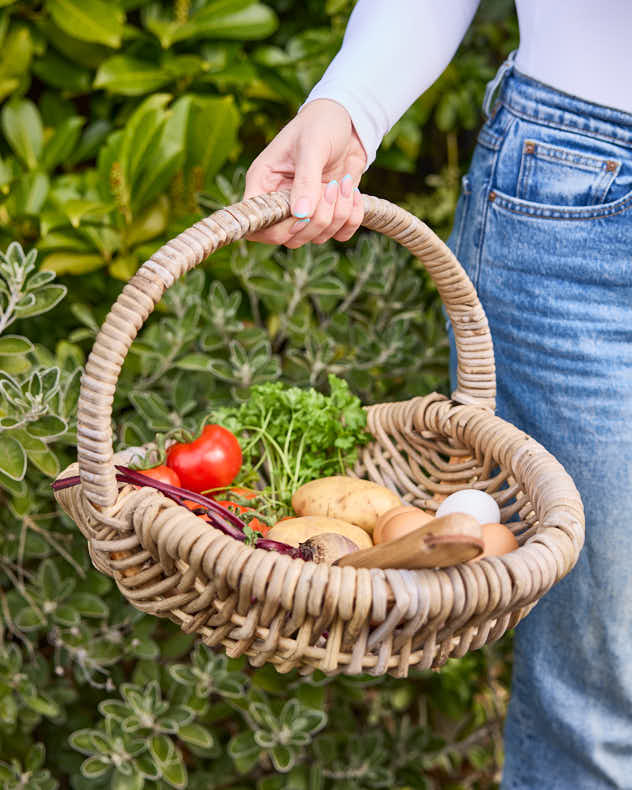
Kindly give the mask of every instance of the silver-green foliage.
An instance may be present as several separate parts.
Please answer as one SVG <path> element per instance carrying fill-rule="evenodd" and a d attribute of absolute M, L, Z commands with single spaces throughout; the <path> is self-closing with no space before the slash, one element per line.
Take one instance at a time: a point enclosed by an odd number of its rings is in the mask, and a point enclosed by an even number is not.
<path fill-rule="evenodd" d="M 72 423 L 78 395 L 79 369 L 50 365 L 46 350 L 39 349 L 24 335 L 9 334 L 4 331 L 18 320 L 30 319 L 51 309 L 64 298 L 66 287 L 53 283 L 55 273 L 36 269 L 37 249 L 26 254 L 18 242 L 13 242 L 0 257 L 0 485 L 13 495 L 15 507 L 25 509 L 29 500 L 29 491 L 25 481 L 29 464 L 49 476 L 57 475 L 60 467 L 57 455 L 50 445 L 55 440 L 73 441 Z"/>

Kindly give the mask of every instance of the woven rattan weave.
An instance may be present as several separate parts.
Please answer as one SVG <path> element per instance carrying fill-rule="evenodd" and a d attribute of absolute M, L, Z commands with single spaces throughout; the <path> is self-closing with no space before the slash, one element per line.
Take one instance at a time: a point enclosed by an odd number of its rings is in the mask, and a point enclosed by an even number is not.
<path fill-rule="evenodd" d="M 111 406 L 121 367 L 132 342 L 166 289 L 179 277 L 221 247 L 290 216 L 287 192 L 255 197 L 213 213 L 159 249 L 129 281 L 104 322 L 85 367 L 79 402 L 78 461 L 59 477 L 80 473 L 81 485 L 56 492 L 57 499 L 85 535 L 94 567 L 114 578 L 122 594 L 139 610 L 171 619 L 187 632 L 196 632 L 207 645 L 222 647 L 229 656 L 247 655 L 255 667 L 271 661 L 282 673 L 289 670 L 406 675 L 410 667 L 430 669 L 498 638 L 528 613 L 540 597 L 574 566 L 584 540 L 583 504 L 571 479 L 554 457 L 526 434 L 494 415 L 495 373 L 492 344 L 487 321 L 472 284 L 451 252 L 419 219 L 387 201 L 364 195 L 364 226 L 398 241 L 424 264 L 437 287 L 454 328 L 458 353 L 458 385 L 450 400 L 436 393 L 398 403 L 368 406 L 368 426 L 376 440 L 364 449 L 354 473 L 395 489 L 406 502 L 436 510 L 439 496 L 466 487 L 479 487 L 495 496 L 520 545 L 513 553 L 438 570 L 386 570 L 342 568 L 316 564 L 248 546 L 220 532 L 154 489 L 119 484 L 113 467 L 129 457 L 112 455 Z"/>

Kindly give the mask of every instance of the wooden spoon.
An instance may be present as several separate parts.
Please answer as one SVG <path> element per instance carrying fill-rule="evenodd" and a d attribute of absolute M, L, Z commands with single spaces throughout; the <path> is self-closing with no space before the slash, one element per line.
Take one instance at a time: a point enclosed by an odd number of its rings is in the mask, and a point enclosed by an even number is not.
<path fill-rule="evenodd" d="M 484 548 L 481 525 L 476 518 L 465 514 L 453 513 L 433 520 L 421 527 L 401 537 L 391 541 L 347 554 L 337 560 L 334 564 L 341 567 L 348 566 L 357 568 L 408 569 L 444 567 L 468 561 L 482 555 Z"/>

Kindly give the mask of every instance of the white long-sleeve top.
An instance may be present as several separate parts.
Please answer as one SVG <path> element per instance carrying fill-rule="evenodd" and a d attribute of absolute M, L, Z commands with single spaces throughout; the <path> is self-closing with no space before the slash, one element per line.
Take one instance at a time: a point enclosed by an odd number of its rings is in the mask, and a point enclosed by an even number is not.
<path fill-rule="evenodd" d="M 383 137 L 408 108 L 440 75 L 452 59 L 479 5 L 479 0 L 358 0 L 347 25 L 342 47 L 305 101 L 328 97 L 343 105 L 348 111 L 367 154 L 367 166 L 372 162 Z M 521 37 L 515 65 L 520 72 L 557 89 L 586 100 L 632 113 L 632 0 L 515 0 Z"/>

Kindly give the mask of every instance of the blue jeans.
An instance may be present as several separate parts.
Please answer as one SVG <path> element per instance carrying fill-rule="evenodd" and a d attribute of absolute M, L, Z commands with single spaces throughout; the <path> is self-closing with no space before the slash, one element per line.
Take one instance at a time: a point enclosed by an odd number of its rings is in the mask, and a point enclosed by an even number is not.
<path fill-rule="evenodd" d="M 586 506 L 586 542 L 576 567 L 542 599 L 516 630 L 514 676 L 506 726 L 503 790 L 597 790 L 632 787 L 632 115 L 586 102 L 525 77 L 510 68 L 502 81 L 498 99 L 479 136 L 469 173 L 465 176 L 449 244 L 476 287 L 489 320 L 494 345 L 498 386 L 497 414 L 533 436 L 557 457 L 574 479 Z M 452 382 L 455 359 L 452 337 Z"/>

